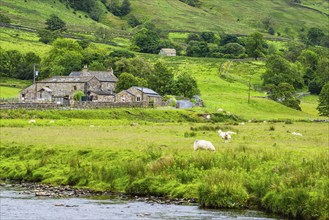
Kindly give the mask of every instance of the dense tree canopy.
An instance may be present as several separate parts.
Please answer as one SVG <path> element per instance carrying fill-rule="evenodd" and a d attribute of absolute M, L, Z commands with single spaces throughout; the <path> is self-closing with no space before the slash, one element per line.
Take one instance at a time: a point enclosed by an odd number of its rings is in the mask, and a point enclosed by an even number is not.
<path fill-rule="evenodd" d="M 141 52 L 148 53 L 156 53 L 159 51 L 158 46 L 159 48 L 160 38 L 155 30 L 148 29 L 144 28 L 142 29 L 134 35 L 133 40 L 134 45 L 136 45 L 137 46 L 139 51 Z"/>
<path fill-rule="evenodd" d="M 158 92 L 160 95 L 171 94 L 173 93 L 174 80 L 174 76 L 172 72 L 167 68 L 166 68 L 164 64 L 160 62 L 158 62 L 154 65 L 154 69 L 153 73 L 150 76 L 148 80 L 149 87 L 154 90 Z"/>
<path fill-rule="evenodd" d="M 256 33 L 251 34 L 247 39 L 246 42 L 246 51 L 249 56 L 252 57 L 256 58 L 256 59 L 260 57 L 264 57 L 266 53 L 266 44 L 263 38 L 262 34 L 256 32 Z"/>
<path fill-rule="evenodd" d="M 191 98 L 195 95 L 199 95 L 200 93 L 199 89 L 198 88 L 196 80 L 189 74 L 187 73 L 182 73 L 177 77 L 176 82 L 175 89 L 175 93 L 176 95 L 180 95 L 184 97 Z"/>
<path fill-rule="evenodd" d="M 303 84 L 303 80 L 301 75 L 297 70 L 296 66 L 288 61 L 282 57 L 278 55 L 274 55 L 270 57 L 269 57 L 266 63 L 266 71 L 262 76 L 262 77 L 264 81 L 264 85 L 271 84 L 273 84 L 277 86 L 281 83 L 287 83 L 293 85 L 295 89 L 298 88 L 302 88 Z"/>

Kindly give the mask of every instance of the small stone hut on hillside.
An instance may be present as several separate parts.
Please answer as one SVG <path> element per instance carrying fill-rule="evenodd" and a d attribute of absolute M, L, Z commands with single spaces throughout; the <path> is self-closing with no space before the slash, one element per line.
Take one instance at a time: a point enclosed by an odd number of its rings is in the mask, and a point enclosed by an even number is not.
<path fill-rule="evenodd" d="M 162 48 L 159 53 L 159 55 L 168 56 L 176 56 L 176 51 L 175 49 L 167 48 Z"/>

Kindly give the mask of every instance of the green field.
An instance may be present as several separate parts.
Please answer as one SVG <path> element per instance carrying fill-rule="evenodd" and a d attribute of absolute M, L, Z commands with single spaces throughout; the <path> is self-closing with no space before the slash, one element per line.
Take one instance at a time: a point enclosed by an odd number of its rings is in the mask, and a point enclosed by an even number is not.
<path fill-rule="evenodd" d="M 262 122 L 240 124 L 236 122 L 207 122 L 203 119 L 195 122 L 186 119 L 195 117 L 193 112 L 182 110 L 178 111 L 144 110 L 124 110 L 82 111 L 51 111 L 47 112 L 39 111 L 1 111 L 1 151 L 0 177 L 26 181 L 36 181 L 49 184 L 60 184 L 91 188 L 97 190 L 109 190 L 143 196 L 153 195 L 174 198 L 196 198 L 200 206 L 215 208 L 257 208 L 293 217 L 325 219 L 329 218 L 328 207 L 329 202 L 328 143 L 328 136 L 324 135 L 329 129 L 328 123 L 314 123 L 288 122 L 284 123 Z M 197 139 L 211 140 L 216 148 L 216 152 L 193 152 L 193 142 Z M 224 143 L 217 134 L 218 129 L 234 131 L 231 142 Z M 28 123 L 31 116 L 36 118 L 36 124 Z M 292 132 L 299 132 L 304 136 L 293 136 Z M 169 121 L 162 117 L 170 113 Z M 90 115 L 89 119 L 84 119 L 85 115 Z M 114 119 L 115 115 L 122 119 Z M 161 121 L 155 123 L 156 118 Z M 12 117 L 17 119 L 4 119 Z"/>

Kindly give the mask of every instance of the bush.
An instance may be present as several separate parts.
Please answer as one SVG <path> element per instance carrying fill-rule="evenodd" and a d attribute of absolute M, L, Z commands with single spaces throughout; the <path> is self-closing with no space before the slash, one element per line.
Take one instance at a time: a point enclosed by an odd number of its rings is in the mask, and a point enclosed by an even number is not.
<path fill-rule="evenodd" d="M 81 101 L 84 96 L 85 98 L 85 93 L 84 95 L 83 91 L 79 91 L 81 90 L 77 91 L 76 91 L 73 96 L 73 100 L 76 101 Z"/>

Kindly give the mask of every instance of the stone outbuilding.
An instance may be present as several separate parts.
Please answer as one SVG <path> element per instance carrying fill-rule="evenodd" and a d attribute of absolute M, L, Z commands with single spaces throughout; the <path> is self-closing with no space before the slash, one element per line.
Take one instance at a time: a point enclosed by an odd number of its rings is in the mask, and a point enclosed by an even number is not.
<path fill-rule="evenodd" d="M 176 56 L 176 50 L 171 48 L 162 48 L 159 53 L 159 55 L 168 56 Z"/>
<path fill-rule="evenodd" d="M 155 105 L 160 105 L 160 104 L 162 101 L 162 97 L 156 92 L 151 89 L 143 87 L 140 87 L 134 86 L 126 90 L 120 91 L 122 92 L 117 93 L 116 98 L 116 102 L 140 102 L 151 103 Z"/>

